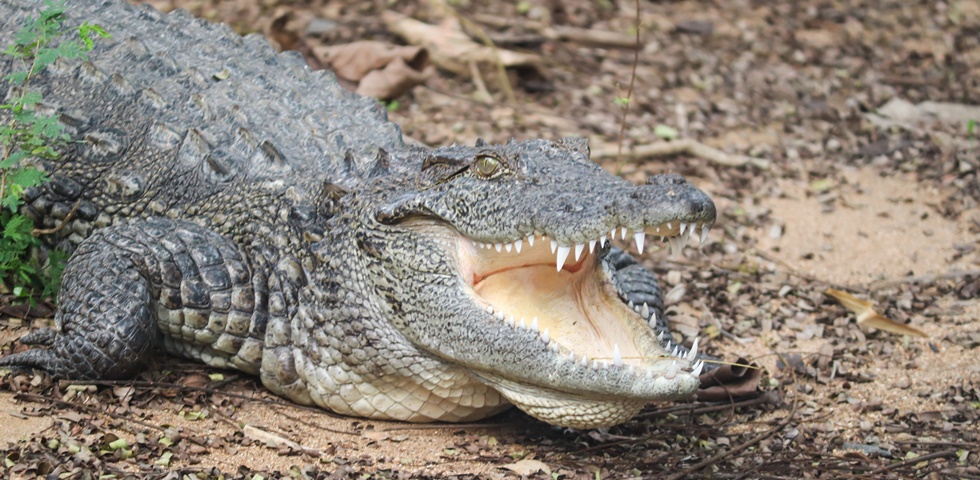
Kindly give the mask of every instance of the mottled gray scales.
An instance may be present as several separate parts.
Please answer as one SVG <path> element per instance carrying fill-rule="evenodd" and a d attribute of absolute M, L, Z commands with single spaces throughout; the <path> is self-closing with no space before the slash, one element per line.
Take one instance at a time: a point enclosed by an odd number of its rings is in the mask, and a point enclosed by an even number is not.
<path fill-rule="evenodd" d="M 277 54 L 259 35 L 243 37 L 179 11 L 168 15 L 115 0 L 77 0 L 68 5 L 67 24 L 87 21 L 103 25 L 114 38 L 98 41 L 89 61 L 59 61 L 36 75 L 33 86 L 45 98 L 38 111 L 58 117 L 73 140 L 61 147 L 59 161 L 37 161 L 53 181 L 26 193 L 23 211 L 41 227 L 56 227 L 78 205 L 66 227 L 44 240 L 74 251 L 65 273 L 56 329 L 35 331 L 21 339 L 36 348 L 0 359 L 0 365 L 42 369 L 65 378 L 124 378 L 145 367 L 156 349 L 259 375 L 267 388 L 292 400 L 351 415 L 410 421 L 472 421 L 515 405 L 543 421 L 570 427 L 597 427 L 624 422 L 650 402 L 686 398 L 696 389 L 703 362 L 670 339 L 657 280 L 629 255 L 611 245 L 612 237 L 627 239 L 641 249 L 660 240 L 681 249 L 690 236 L 703 237 L 715 220 L 715 206 L 705 194 L 676 175 L 656 176 L 638 187 L 611 175 L 590 160 L 587 141 L 576 138 L 428 148 L 408 148 L 378 102 L 346 92 L 329 72 L 311 72 L 298 53 Z M 38 12 L 42 0 L 0 0 L 0 43 L 9 44 L 17 25 Z M 1 58 L 3 69 L 14 69 L 9 57 Z"/>

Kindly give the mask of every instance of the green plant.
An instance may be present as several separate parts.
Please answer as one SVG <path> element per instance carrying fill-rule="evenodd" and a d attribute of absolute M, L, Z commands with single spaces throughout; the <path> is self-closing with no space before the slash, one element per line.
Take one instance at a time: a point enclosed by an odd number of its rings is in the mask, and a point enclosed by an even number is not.
<path fill-rule="evenodd" d="M 33 164 L 38 160 L 57 160 L 56 147 L 70 140 L 56 117 L 39 113 L 37 109 L 42 100 L 41 94 L 29 88 L 33 77 L 58 59 L 84 59 L 93 46 L 95 37 L 108 37 L 108 33 L 101 27 L 86 23 L 70 29 L 63 26 L 64 3 L 55 3 L 48 0 L 38 17 L 28 21 L 14 36 L 13 41 L 2 53 L 12 58 L 10 72 L 3 77 L 11 89 L 6 103 L 0 105 L 0 114 L 4 119 L 0 127 L 0 226 L 4 229 L 0 241 L 0 274 L 16 296 L 33 298 L 38 292 L 42 296 L 54 296 L 60 283 L 60 278 L 66 256 L 58 252 L 49 252 L 47 266 L 43 266 L 38 258 L 30 253 L 41 245 L 38 235 L 44 233 L 35 229 L 30 219 L 18 213 L 24 191 L 47 181 L 46 175 Z"/>

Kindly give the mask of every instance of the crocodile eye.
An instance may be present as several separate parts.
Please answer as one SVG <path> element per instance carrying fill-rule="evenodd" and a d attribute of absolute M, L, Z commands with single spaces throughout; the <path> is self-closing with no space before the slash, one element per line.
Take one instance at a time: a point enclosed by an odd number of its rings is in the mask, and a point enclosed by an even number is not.
<path fill-rule="evenodd" d="M 494 175 L 500 169 L 500 161 L 492 156 L 486 155 L 481 155 L 477 157 L 475 165 L 478 174 L 484 178 L 488 178 Z"/>

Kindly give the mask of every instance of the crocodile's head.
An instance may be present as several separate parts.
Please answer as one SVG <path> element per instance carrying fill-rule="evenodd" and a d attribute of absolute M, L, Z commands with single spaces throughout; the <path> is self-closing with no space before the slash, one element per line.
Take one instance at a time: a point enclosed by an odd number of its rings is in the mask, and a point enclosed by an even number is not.
<path fill-rule="evenodd" d="M 539 140 L 501 145 L 457 146 L 413 152 L 415 171 L 386 176 L 369 188 L 370 205 L 363 210 L 368 227 L 356 234 L 358 250 L 371 257 L 376 291 L 385 298 L 391 323 L 416 347 L 442 360 L 465 369 L 532 416 L 552 424 L 582 428 L 609 426 L 633 417 L 646 403 L 688 397 L 697 389 L 700 366 L 689 354 L 672 355 L 672 346 L 657 337 L 655 313 L 626 303 L 607 260 L 611 237 L 627 239 L 641 248 L 664 237 L 675 242 L 706 234 L 716 218 L 712 200 L 677 175 L 656 176 L 640 187 L 609 174 L 589 159 L 585 139 L 563 139 L 557 142 Z"/>

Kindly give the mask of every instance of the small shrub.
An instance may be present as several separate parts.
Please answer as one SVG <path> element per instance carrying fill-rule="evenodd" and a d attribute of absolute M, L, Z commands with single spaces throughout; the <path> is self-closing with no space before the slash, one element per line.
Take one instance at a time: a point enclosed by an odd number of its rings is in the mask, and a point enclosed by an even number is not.
<path fill-rule="evenodd" d="M 37 18 L 31 19 L 14 36 L 14 44 L 7 47 L 2 53 L 13 58 L 11 72 L 4 76 L 10 93 L 7 103 L 0 104 L 0 110 L 6 110 L 0 129 L 0 226 L 4 230 L 0 240 L 0 274 L 11 292 L 17 296 L 29 298 L 54 296 L 59 286 L 66 255 L 59 252 L 50 252 L 45 266 L 30 252 L 40 246 L 39 233 L 28 218 L 18 213 L 24 192 L 47 181 L 47 176 L 30 162 L 35 159 L 57 160 L 58 156 L 56 147 L 70 140 L 56 117 L 37 113 L 35 108 L 42 100 L 41 94 L 30 89 L 30 83 L 37 73 L 58 59 L 86 59 L 86 53 L 93 48 L 95 37 L 109 37 L 105 30 L 98 26 L 86 23 L 76 28 L 64 28 L 63 23 L 64 4 L 48 1 Z"/>

